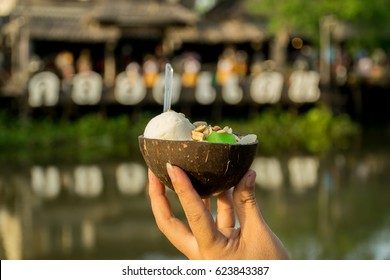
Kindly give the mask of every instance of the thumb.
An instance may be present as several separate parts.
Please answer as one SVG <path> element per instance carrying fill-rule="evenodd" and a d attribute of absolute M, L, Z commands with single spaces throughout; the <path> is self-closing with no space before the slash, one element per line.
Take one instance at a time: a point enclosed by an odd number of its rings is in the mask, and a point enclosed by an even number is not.
<path fill-rule="evenodd" d="M 248 171 L 244 176 L 239 183 L 235 188 L 233 194 L 233 199 L 236 212 L 242 231 L 249 230 L 252 228 L 263 224 L 263 219 L 259 210 L 256 200 L 255 192 L 255 188 L 256 172 L 252 170 L 248 170 Z"/>

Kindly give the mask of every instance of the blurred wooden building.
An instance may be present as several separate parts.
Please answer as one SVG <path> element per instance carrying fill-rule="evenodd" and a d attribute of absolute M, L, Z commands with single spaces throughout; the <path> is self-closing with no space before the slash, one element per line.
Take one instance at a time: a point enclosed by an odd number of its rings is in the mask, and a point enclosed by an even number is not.
<path fill-rule="evenodd" d="M 224 0 L 218 1 L 214 8 L 203 14 L 198 13 L 193 9 L 195 1 L 163 0 L 22 0 L 11 0 L 8 9 L 0 14 L 1 22 L 0 50 L 3 58 L 0 66 L 10 79 L 2 91 L 4 95 L 23 93 L 25 84 L 32 72 L 39 70 L 54 70 L 56 57 L 63 52 L 73 55 L 73 61 L 86 54 L 93 62 L 92 68 L 103 75 L 105 86 L 113 85 L 116 74 L 124 69 L 132 60 L 142 63 L 142 59 L 149 54 L 154 54 L 161 58 L 168 57 L 178 50 L 188 47 L 211 57 L 216 55 L 209 46 L 218 46 L 217 53 L 225 44 L 260 43 L 264 40 L 264 33 L 257 23 L 251 21 L 242 8 L 241 1 Z"/>
<path fill-rule="evenodd" d="M 4 58 L 3 65 L 13 82 L 4 91 L 11 93 L 23 90 L 20 85 L 27 80 L 34 64 L 31 63 L 35 56 L 43 60 L 46 68 L 50 68 L 57 54 L 63 51 L 67 51 L 77 58 L 83 50 L 88 50 L 94 63 L 93 67 L 103 74 L 105 83 L 109 86 L 114 81 L 117 68 L 123 69 L 128 60 L 138 59 L 147 53 L 154 53 L 158 51 L 165 53 L 169 52 L 170 45 L 165 42 L 167 28 L 173 26 L 177 27 L 197 24 L 198 18 L 197 14 L 181 5 L 170 1 L 108 0 L 66 0 L 15 0 L 6 12 L 2 14 L 1 37 L 1 52 Z"/>

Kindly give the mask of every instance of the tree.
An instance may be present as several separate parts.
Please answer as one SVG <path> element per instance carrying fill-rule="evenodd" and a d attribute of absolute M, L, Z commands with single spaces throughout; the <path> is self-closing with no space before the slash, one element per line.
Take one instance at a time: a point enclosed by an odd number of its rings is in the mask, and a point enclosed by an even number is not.
<path fill-rule="evenodd" d="M 390 13 L 387 0 L 372 0 L 368 1 L 362 0 L 273 0 L 244 0 L 247 10 L 255 16 L 265 16 L 268 20 L 268 30 L 274 37 L 271 54 L 279 67 L 284 64 L 284 54 L 289 42 L 289 34 L 296 32 L 311 38 L 315 42 L 319 43 L 320 23 L 325 17 L 331 15 L 344 25 L 353 26 L 353 32 L 348 32 L 348 42 L 352 45 L 358 45 L 362 47 L 371 47 L 381 45 L 387 42 L 390 37 L 390 33 L 386 27 L 390 22 Z"/>

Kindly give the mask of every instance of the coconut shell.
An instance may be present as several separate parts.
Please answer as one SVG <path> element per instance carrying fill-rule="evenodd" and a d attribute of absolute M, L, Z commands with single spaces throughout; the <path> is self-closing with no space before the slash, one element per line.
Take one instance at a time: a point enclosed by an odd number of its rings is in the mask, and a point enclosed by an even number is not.
<path fill-rule="evenodd" d="M 147 165 L 160 180 L 165 185 L 174 190 L 166 169 L 166 163 L 168 162 L 183 169 L 189 177 L 195 189 L 203 199 L 204 198 L 216 195 L 232 187 L 237 185 L 240 180 L 250 167 L 255 157 L 258 143 L 257 141 L 250 144 L 233 144 L 214 143 L 194 141 L 183 141 L 151 139 L 145 138 L 141 135 L 139 138 L 139 146 L 144 159 Z"/>

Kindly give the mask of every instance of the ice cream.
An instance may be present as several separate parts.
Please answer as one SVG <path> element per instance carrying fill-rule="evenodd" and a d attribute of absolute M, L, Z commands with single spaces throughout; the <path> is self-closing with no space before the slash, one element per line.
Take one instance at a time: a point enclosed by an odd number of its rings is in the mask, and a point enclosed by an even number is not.
<path fill-rule="evenodd" d="M 151 119 L 145 128 L 144 133 L 144 137 L 153 139 L 174 140 L 192 140 L 192 131 L 196 127 L 182 114 L 178 113 L 174 111 L 169 111 L 162 113 Z"/>
<path fill-rule="evenodd" d="M 250 134 L 240 137 L 233 133 L 231 128 L 225 126 L 223 129 L 218 126 L 212 126 L 202 121 L 194 122 L 193 124 L 182 114 L 171 110 L 160 114 L 150 120 L 145 129 L 144 134 L 144 138 L 167 140 L 186 140 L 203 141 L 215 143 L 238 144 L 249 144 L 254 142 L 257 140 L 257 136 L 253 134 Z"/>

